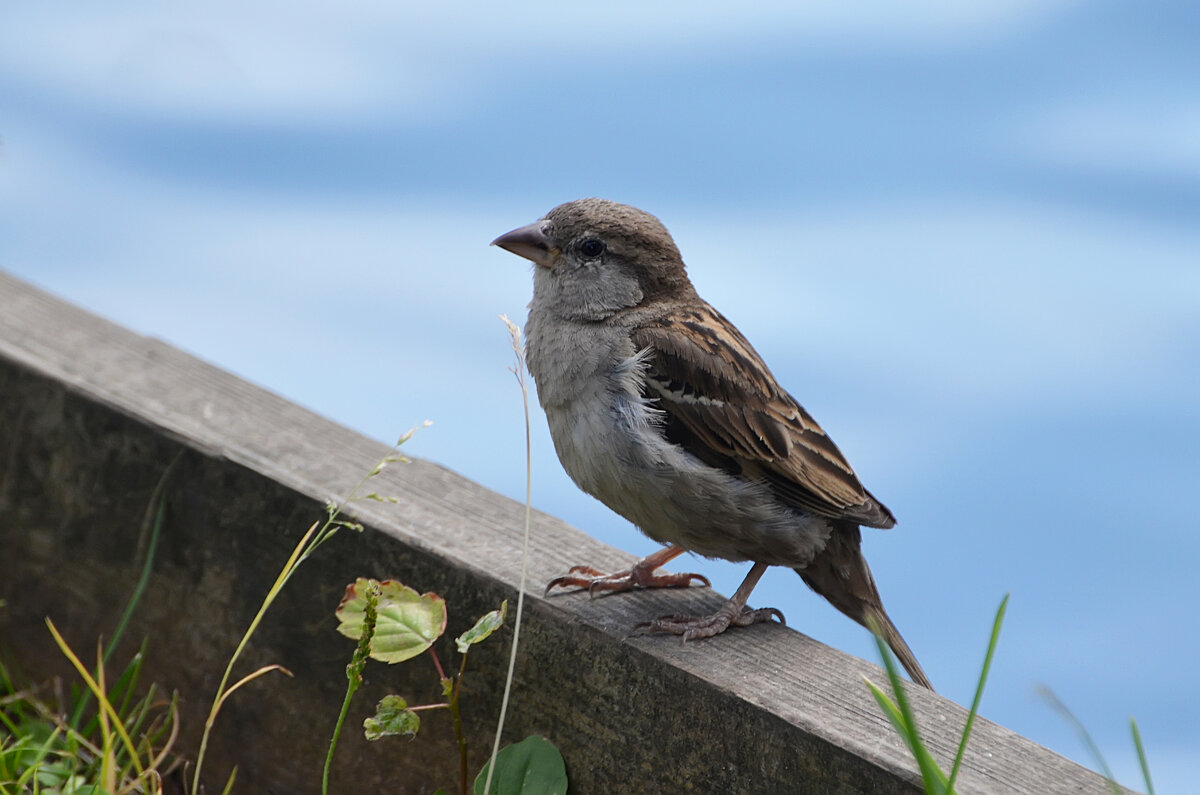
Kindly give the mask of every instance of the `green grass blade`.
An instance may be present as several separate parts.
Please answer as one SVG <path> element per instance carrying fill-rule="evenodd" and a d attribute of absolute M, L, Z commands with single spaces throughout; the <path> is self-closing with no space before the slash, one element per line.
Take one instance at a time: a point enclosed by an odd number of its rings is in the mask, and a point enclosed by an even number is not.
<path fill-rule="evenodd" d="M 1147 756 L 1136 720 L 1132 716 L 1130 719 L 1130 725 L 1133 738 L 1147 793 L 1147 795 L 1155 795 L 1155 791 L 1151 778 Z"/>
<path fill-rule="evenodd" d="M 1095 741 L 1082 723 L 1049 688 L 1043 686 L 1039 688 L 1041 696 L 1074 727 L 1077 733 L 1105 777 L 1111 791 L 1116 795 L 1121 795 L 1121 788 L 1117 783 L 1113 774 Z"/>
<path fill-rule="evenodd" d="M 148 639 L 143 639 L 142 645 L 127 665 L 109 691 L 110 701 L 120 699 L 121 703 L 117 711 L 122 715 L 129 714 L 140 678 L 143 661 L 148 643 Z"/>
<path fill-rule="evenodd" d="M 872 633 L 895 697 L 894 702 L 876 686 L 868 680 L 867 685 L 901 737 L 907 744 L 919 767 L 926 792 L 941 795 L 950 792 L 948 788 L 949 780 L 920 738 L 915 718 L 908 700 L 896 662 L 881 635 L 877 632 Z"/>
<path fill-rule="evenodd" d="M 139 578 L 120 618 L 112 637 L 103 652 L 102 664 L 106 666 L 120 641 L 136 607 L 140 601 L 148 584 L 165 514 L 166 500 L 165 487 L 170 476 L 182 455 L 182 450 L 167 467 L 156 485 L 154 493 L 151 498 L 151 505 L 157 500 L 158 505 L 152 523 L 148 512 L 143 525 L 143 533 L 149 523 L 149 539 L 145 558 Z M 70 720 L 70 727 L 78 729 L 84 712 L 90 702 L 92 692 L 84 691 L 82 697 L 77 701 Z"/>
<path fill-rule="evenodd" d="M 150 531 L 145 559 L 137 582 L 114 632 L 104 651 L 103 661 L 106 666 L 109 662 L 112 654 L 119 643 L 148 585 L 165 515 L 166 505 L 165 483 L 178 459 L 178 455 L 163 474 L 158 487 L 160 491 L 158 505 Z"/>
<path fill-rule="evenodd" d="M 947 784 L 948 789 L 952 789 L 963 760 L 975 718 L 976 718 L 990 670 L 1010 595 L 1006 594 L 1001 601 L 994 620 L 992 631 L 978 683 Z"/>
<path fill-rule="evenodd" d="M 863 678 L 865 683 L 871 692 L 881 710 L 892 724 L 898 735 L 907 740 L 909 733 L 909 729 L 899 708 L 887 693 L 868 679 Z"/>

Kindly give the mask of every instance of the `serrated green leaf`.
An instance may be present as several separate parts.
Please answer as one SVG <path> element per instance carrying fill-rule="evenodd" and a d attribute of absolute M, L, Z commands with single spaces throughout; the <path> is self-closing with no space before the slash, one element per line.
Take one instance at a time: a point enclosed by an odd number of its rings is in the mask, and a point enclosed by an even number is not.
<path fill-rule="evenodd" d="M 507 611 L 507 600 L 504 600 L 498 610 L 491 611 L 480 618 L 473 627 L 466 631 L 456 639 L 456 645 L 459 653 L 464 654 L 468 651 L 469 647 L 484 640 L 503 624 Z"/>
<path fill-rule="evenodd" d="M 387 580 L 382 582 L 360 577 L 353 585 L 349 586 L 336 614 L 339 621 L 338 632 L 356 640 L 360 637 L 367 597 L 373 594 L 377 602 L 377 618 L 374 636 L 371 642 L 370 657 L 383 662 L 395 663 L 410 659 L 426 651 L 445 630 L 447 618 L 445 600 L 433 593 L 420 594 L 399 582 Z"/>
<path fill-rule="evenodd" d="M 417 734 L 420 724 L 420 717 L 407 707 L 406 700 L 397 695 L 387 695 L 378 703 L 376 714 L 364 720 L 364 735 L 367 740 L 373 741 L 385 736 L 406 735 L 411 739 Z"/>
<path fill-rule="evenodd" d="M 534 735 L 520 742 L 501 749 L 496 758 L 496 769 L 488 795 L 564 795 L 568 785 L 564 761 L 557 748 L 546 738 Z M 475 795 L 484 795 L 490 760 L 477 777 L 473 787 Z"/>

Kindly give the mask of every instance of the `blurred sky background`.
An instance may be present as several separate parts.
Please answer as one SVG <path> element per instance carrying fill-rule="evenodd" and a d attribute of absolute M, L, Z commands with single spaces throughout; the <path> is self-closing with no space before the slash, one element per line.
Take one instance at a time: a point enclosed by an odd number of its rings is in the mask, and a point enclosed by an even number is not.
<path fill-rule="evenodd" d="M 1090 729 L 1123 784 L 1141 788 L 1127 718 L 1137 716 L 1160 792 L 1200 792 L 1200 688 L 1197 684 L 1200 432 L 1200 3 L 1002 0 L 885 2 L 609 3 L 408 3 L 5 4 L 0 25 L 0 267 L 139 332 L 160 337 L 384 442 L 428 417 L 409 449 L 516 499 L 523 498 L 523 429 L 508 340 L 497 314 L 524 320 L 532 266 L 487 242 L 564 201 L 598 194 L 656 213 L 675 235 L 699 291 L 741 327 L 785 384 L 835 438 L 866 483 L 900 518 L 895 531 L 865 530 L 864 546 L 889 610 L 942 694 L 969 705 L 995 608 L 1006 591 L 1013 595 L 982 713 L 1090 766 L 1073 728 L 1036 693 L 1048 685 Z M 540 411 L 535 413 L 534 504 L 623 549 L 645 555 L 656 546 L 572 485 L 560 471 Z M 789 570 L 772 570 L 752 602 L 782 608 L 793 628 L 873 660 L 868 634 L 813 596 Z M 748 566 L 684 559 L 731 594 Z"/>

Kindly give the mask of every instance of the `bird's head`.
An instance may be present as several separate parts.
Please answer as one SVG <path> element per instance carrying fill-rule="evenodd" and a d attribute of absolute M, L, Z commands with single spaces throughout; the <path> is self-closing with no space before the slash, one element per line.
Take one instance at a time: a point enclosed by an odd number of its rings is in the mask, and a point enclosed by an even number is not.
<path fill-rule="evenodd" d="M 569 318 L 599 320 L 648 301 L 677 296 L 692 289 L 680 254 L 668 231 L 656 217 L 636 208 L 603 199 L 589 198 L 562 204 L 532 224 L 512 230 L 491 243 L 535 263 L 535 303 Z"/>

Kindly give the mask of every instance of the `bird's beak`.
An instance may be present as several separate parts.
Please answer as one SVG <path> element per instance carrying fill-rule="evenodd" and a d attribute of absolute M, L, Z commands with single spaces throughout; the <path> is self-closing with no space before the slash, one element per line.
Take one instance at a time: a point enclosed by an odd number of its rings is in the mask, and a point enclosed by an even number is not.
<path fill-rule="evenodd" d="M 539 266 L 547 268 L 551 267 L 556 250 L 549 239 L 542 230 L 542 220 L 532 224 L 515 229 L 493 240 L 491 245 L 498 246 L 512 253 L 530 260 Z"/>

